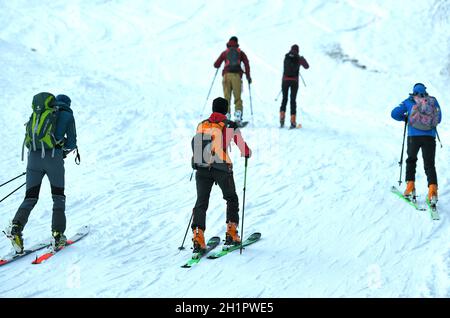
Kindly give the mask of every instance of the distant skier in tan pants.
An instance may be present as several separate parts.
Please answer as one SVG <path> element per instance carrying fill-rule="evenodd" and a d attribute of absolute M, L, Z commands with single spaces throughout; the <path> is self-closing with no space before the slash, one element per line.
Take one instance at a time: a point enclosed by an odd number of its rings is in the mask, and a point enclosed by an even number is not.
<path fill-rule="evenodd" d="M 244 72 L 241 67 L 241 62 L 245 63 L 244 64 L 246 77 L 250 85 L 252 82 L 250 72 L 250 67 L 248 59 L 245 53 L 239 49 L 238 38 L 234 36 L 232 36 L 227 44 L 227 50 L 221 53 L 221 54 L 214 64 L 214 68 L 219 68 L 224 61 L 225 65 L 222 73 L 223 77 L 222 85 L 223 83 L 224 98 L 229 102 L 227 117 L 231 120 L 231 93 L 233 95 L 235 106 L 235 122 L 239 125 L 241 124 L 243 115 L 243 108 L 241 96 L 242 88 L 242 76 Z"/>

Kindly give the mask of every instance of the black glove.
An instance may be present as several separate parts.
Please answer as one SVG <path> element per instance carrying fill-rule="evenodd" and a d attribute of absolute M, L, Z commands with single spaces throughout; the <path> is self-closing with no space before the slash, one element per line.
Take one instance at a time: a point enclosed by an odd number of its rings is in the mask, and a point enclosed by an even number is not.
<path fill-rule="evenodd" d="M 64 160 L 67 156 L 69 154 L 74 150 L 72 149 L 67 149 L 63 148 L 63 158 Z"/>
<path fill-rule="evenodd" d="M 252 82 L 252 81 L 251 77 L 247 77 L 248 83 L 251 84 Z"/>

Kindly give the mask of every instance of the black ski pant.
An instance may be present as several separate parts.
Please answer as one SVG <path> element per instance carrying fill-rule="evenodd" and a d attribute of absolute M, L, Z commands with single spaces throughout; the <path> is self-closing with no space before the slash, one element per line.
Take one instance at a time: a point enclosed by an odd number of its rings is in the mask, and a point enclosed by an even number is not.
<path fill-rule="evenodd" d="M 66 228 L 65 203 L 66 199 L 64 192 L 64 177 L 65 173 L 63 155 L 62 149 L 57 149 L 52 158 L 52 151 L 48 150 L 45 151 L 45 157 L 43 158 L 40 150 L 29 152 L 26 174 L 26 193 L 25 198 L 18 210 L 12 222 L 23 227 L 27 224 L 30 213 L 38 201 L 41 184 L 44 176 L 47 175 L 50 182 L 53 202 L 52 227 L 52 231 L 64 232 Z"/>
<path fill-rule="evenodd" d="M 292 115 L 296 115 L 296 109 L 297 107 L 296 100 L 299 86 L 298 81 L 292 80 L 285 80 L 283 81 L 282 82 L 282 91 L 283 97 L 280 109 L 280 111 L 285 112 L 286 112 L 286 105 L 287 107 L 289 88 L 290 90 L 290 114 Z"/>
<path fill-rule="evenodd" d="M 239 204 L 234 181 L 233 173 L 231 172 L 214 169 L 198 168 L 196 175 L 197 199 L 193 212 L 193 218 L 192 229 L 199 228 L 205 231 L 206 227 L 206 212 L 208 208 L 211 190 L 214 183 L 218 184 L 222 191 L 223 197 L 227 203 L 226 218 L 226 222 L 230 222 L 239 223 Z"/>
<path fill-rule="evenodd" d="M 409 136 L 407 140 L 407 153 L 408 157 L 406 161 L 406 181 L 415 181 L 416 166 L 418 153 L 421 148 L 422 150 L 422 155 L 424 164 L 424 168 L 427 178 L 428 182 L 428 186 L 431 184 L 437 184 L 437 176 L 435 167 L 435 163 L 436 143 L 435 138 L 431 136 Z"/>

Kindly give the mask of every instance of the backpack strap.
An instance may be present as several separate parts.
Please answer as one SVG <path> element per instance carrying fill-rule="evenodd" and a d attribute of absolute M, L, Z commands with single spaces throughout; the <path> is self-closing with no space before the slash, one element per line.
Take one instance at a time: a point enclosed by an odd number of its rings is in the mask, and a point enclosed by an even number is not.
<path fill-rule="evenodd" d="M 28 132 L 30 131 L 30 128 L 32 124 L 33 113 L 30 117 L 29 121 L 26 124 L 25 122 L 26 130 L 25 135 L 22 147 L 21 161 L 24 161 L 24 149 L 26 145 L 28 139 L 29 142 L 29 138 L 32 136 L 29 136 Z"/>

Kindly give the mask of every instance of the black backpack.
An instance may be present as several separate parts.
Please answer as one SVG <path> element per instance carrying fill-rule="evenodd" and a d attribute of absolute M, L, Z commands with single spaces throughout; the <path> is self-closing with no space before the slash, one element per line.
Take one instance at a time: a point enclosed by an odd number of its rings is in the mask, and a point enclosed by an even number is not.
<path fill-rule="evenodd" d="M 288 77 L 298 77 L 299 75 L 299 67 L 300 69 L 299 61 L 299 57 L 300 56 L 289 53 L 290 54 L 286 54 L 284 61 L 284 75 Z"/>
<path fill-rule="evenodd" d="M 238 73 L 242 71 L 241 68 L 240 50 L 237 48 L 231 47 L 230 49 L 229 47 L 226 57 L 226 64 L 228 67 L 228 71 L 231 73 Z"/>

